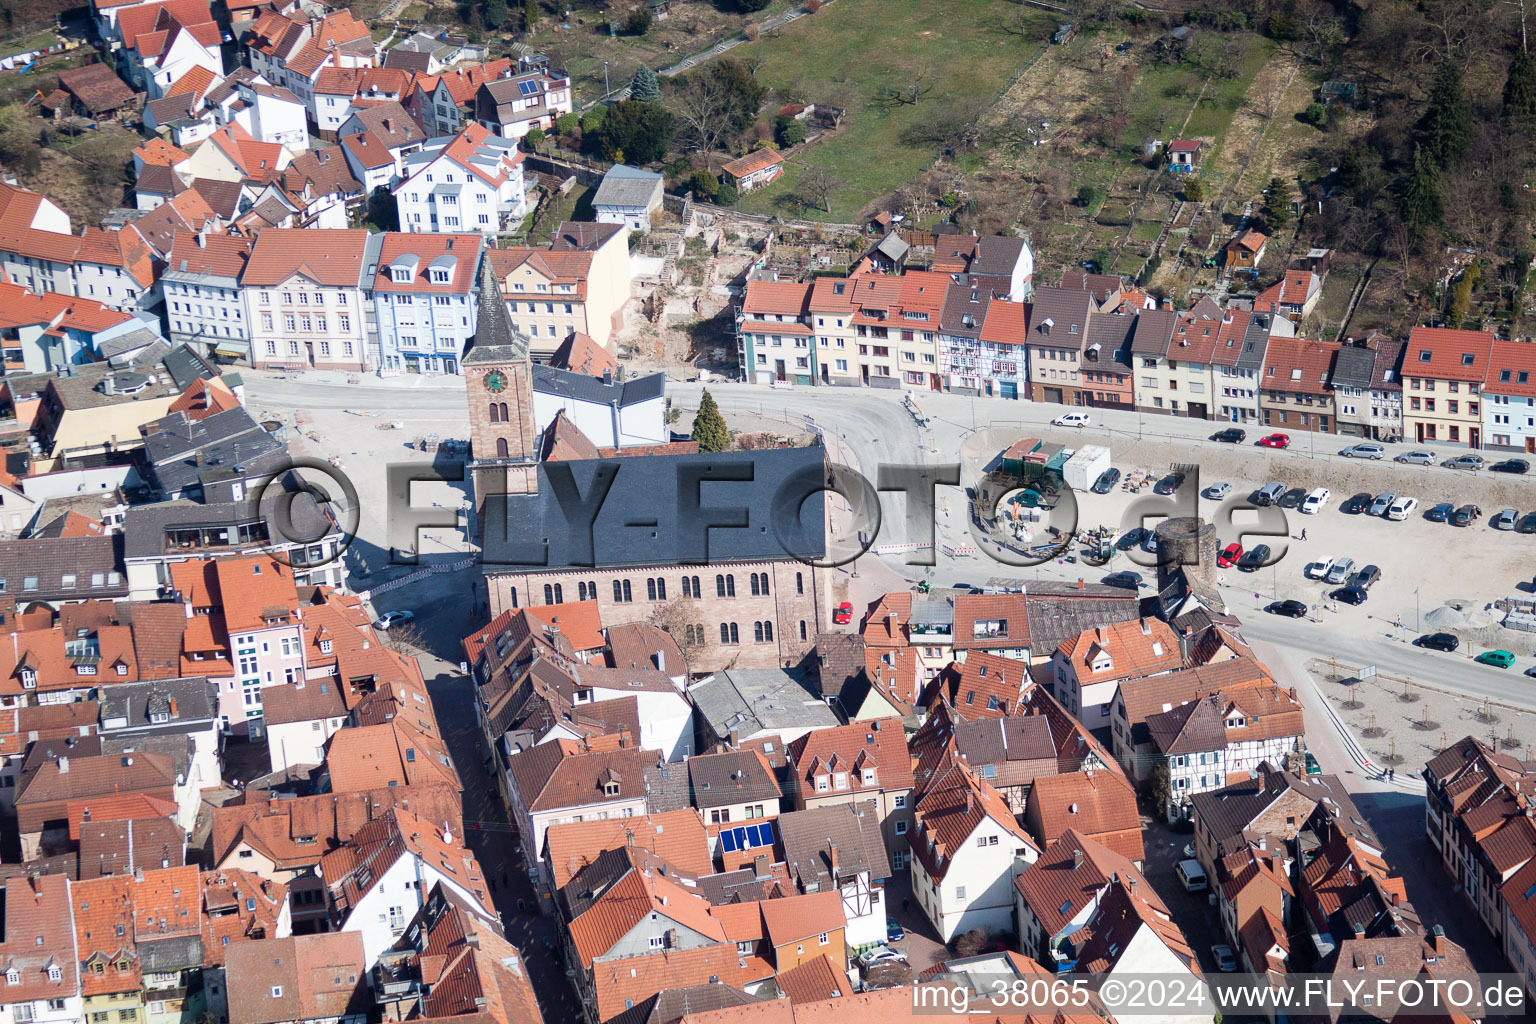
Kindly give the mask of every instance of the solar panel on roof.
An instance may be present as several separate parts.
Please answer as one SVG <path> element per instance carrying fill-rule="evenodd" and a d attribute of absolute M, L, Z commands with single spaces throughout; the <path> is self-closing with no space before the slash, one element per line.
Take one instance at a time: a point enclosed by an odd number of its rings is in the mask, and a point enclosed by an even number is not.
<path fill-rule="evenodd" d="M 525 96 L 532 95 L 538 92 L 539 88 L 538 83 L 533 81 L 524 81 L 519 83 L 520 93 Z"/>
<path fill-rule="evenodd" d="M 734 829 L 730 830 L 725 830 L 720 833 L 720 838 L 723 852 L 734 852 L 740 848 L 740 842 L 739 829 Z"/>

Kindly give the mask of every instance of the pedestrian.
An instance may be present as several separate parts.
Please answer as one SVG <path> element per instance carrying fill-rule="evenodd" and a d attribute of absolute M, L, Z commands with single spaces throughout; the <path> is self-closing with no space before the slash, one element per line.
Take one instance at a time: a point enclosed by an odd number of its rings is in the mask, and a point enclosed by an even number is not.
<path fill-rule="evenodd" d="M 904 915 L 909 911 L 909 907 L 910 903 L 909 898 L 903 896 L 902 903 L 902 909 Z"/>
<path fill-rule="evenodd" d="M 1303 542 L 1307 540 L 1307 529 L 1304 527 L 1301 532 L 1300 538 Z"/>

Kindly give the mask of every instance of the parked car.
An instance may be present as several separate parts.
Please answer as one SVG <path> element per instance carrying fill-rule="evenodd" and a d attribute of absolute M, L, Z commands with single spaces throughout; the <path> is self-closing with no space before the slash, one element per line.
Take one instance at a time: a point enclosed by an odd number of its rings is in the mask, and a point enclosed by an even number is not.
<path fill-rule="evenodd" d="M 1271 605 L 1269 609 L 1272 613 L 1288 617 L 1297 618 L 1306 617 L 1308 610 L 1307 604 L 1296 600 L 1285 600 Z"/>
<path fill-rule="evenodd" d="M 1217 561 L 1218 567 L 1223 568 L 1231 567 L 1242 557 L 1243 549 L 1240 543 L 1234 542 L 1226 546 L 1218 556 Z"/>
<path fill-rule="evenodd" d="M 1395 501 L 1397 497 L 1395 493 L 1391 492 L 1383 492 L 1375 497 L 1369 509 L 1369 514 L 1376 516 L 1383 516 Z"/>
<path fill-rule="evenodd" d="M 1331 496 L 1331 491 L 1327 488 L 1319 487 L 1310 492 L 1301 504 L 1300 511 L 1304 514 L 1317 514 L 1325 507 Z"/>
<path fill-rule="evenodd" d="M 1283 433 L 1274 433 L 1259 439 L 1256 445 L 1271 448 L 1284 449 L 1289 447 L 1290 439 L 1288 435 Z"/>
<path fill-rule="evenodd" d="M 1453 634 L 1441 632 L 1419 636 L 1413 643 L 1416 646 L 1427 649 L 1450 653 L 1458 649 L 1460 642 L 1459 638 Z"/>
<path fill-rule="evenodd" d="M 1447 522 L 1455 510 L 1455 506 L 1450 502 L 1439 502 L 1430 508 L 1424 515 L 1427 520 L 1433 522 Z"/>
<path fill-rule="evenodd" d="M 413 621 L 416 617 L 413 611 L 401 609 L 385 613 L 372 623 L 375 630 L 387 631 L 393 627 Z"/>
<path fill-rule="evenodd" d="M 1498 513 L 1490 520 L 1490 524 L 1494 529 L 1503 530 L 1515 530 L 1519 517 L 1518 509 L 1506 508 Z"/>
<path fill-rule="evenodd" d="M 1352 605 L 1358 605 L 1364 603 L 1367 599 L 1367 591 L 1360 587 L 1350 585 L 1334 590 L 1331 596 L 1336 600 Z"/>
<path fill-rule="evenodd" d="M 1129 550 L 1142 544 L 1151 531 L 1137 526 L 1125 532 L 1118 541 L 1116 546 L 1121 550 Z"/>
<path fill-rule="evenodd" d="M 1423 465 L 1434 465 L 1435 456 L 1432 452 L 1424 450 L 1416 450 L 1395 456 L 1393 461 L 1400 463 Z"/>
<path fill-rule="evenodd" d="M 1243 442 L 1246 437 L 1246 432 L 1238 428 L 1228 428 L 1217 432 L 1211 436 L 1211 441 L 1234 444 Z"/>
<path fill-rule="evenodd" d="M 1169 495 L 1177 491 L 1184 481 L 1184 474 L 1175 472 L 1168 475 L 1158 481 L 1154 487 L 1154 493 L 1162 495 Z"/>
<path fill-rule="evenodd" d="M 1307 489 L 1298 487 L 1286 491 L 1276 503 L 1280 508 L 1294 509 L 1299 508 L 1308 495 Z"/>
<path fill-rule="evenodd" d="M 1524 534 L 1536 534 L 1536 511 L 1527 514 L 1522 518 L 1517 526 L 1517 532 Z"/>
<path fill-rule="evenodd" d="M 1450 520 L 1451 525 L 1459 527 L 1465 527 L 1470 525 L 1482 516 L 1481 508 L 1474 504 L 1465 504 L 1456 509 L 1451 515 Z"/>
<path fill-rule="evenodd" d="M 1417 499 L 1410 497 L 1400 497 L 1388 508 L 1385 518 L 1392 521 L 1405 521 L 1418 505 Z"/>
<path fill-rule="evenodd" d="M 846 624 L 851 623 L 852 607 L 851 603 L 845 601 L 838 605 L 833 612 L 833 620 L 834 624 Z"/>
<path fill-rule="evenodd" d="M 1209 486 L 1206 490 L 1206 495 L 1209 499 L 1216 500 L 1222 500 L 1231 493 L 1231 485 L 1225 482 L 1218 482 Z"/>
<path fill-rule="evenodd" d="M 1350 577 L 1354 570 L 1355 564 L 1352 558 L 1346 557 L 1337 559 L 1324 578 L 1325 582 L 1332 584 L 1342 584 Z"/>
<path fill-rule="evenodd" d="M 1066 412 L 1055 417 L 1051 422 L 1052 426 L 1086 427 L 1090 422 L 1090 417 L 1088 413 L 1080 412 Z"/>
<path fill-rule="evenodd" d="M 1350 581 L 1350 585 L 1368 591 L 1380 578 L 1381 572 L 1378 566 L 1371 564 L 1365 566 L 1356 572 L 1354 578 Z"/>
<path fill-rule="evenodd" d="M 1271 550 L 1268 545 L 1260 544 L 1247 550 L 1238 561 L 1238 568 L 1243 571 L 1253 572 L 1265 566 L 1271 556 Z"/>
<path fill-rule="evenodd" d="M 1253 494 L 1252 499 L 1256 505 L 1263 507 L 1277 504 L 1286 491 L 1286 485 L 1282 482 L 1275 481 L 1265 485 Z"/>
<path fill-rule="evenodd" d="M 1340 505 L 1341 513 L 1352 515 L 1365 513 L 1372 503 L 1372 495 L 1368 492 L 1361 492 L 1352 496 Z"/>
<path fill-rule="evenodd" d="M 1108 575 L 1101 580 L 1101 584 L 1135 590 L 1145 585 L 1141 576 L 1133 571 L 1125 570 Z"/>
<path fill-rule="evenodd" d="M 1512 458 L 1494 464 L 1488 467 L 1491 472 L 1496 472 L 1523 475 L 1529 471 L 1529 463 L 1524 459 Z"/>
<path fill-rule="evenodd" d="M 1362 458 L 1374 460 L 1381 460 L 1385 454 L 1385 450 L 1382 445 L 1374 443 L 1359 443 L 1343 449 L 1339 454 L 1344 457 L 1351 458 Z"/>
<path fill-rule="evenodd" d="M 1481 470 L 1486 462 L 1483 457 L 1475 454 L 1464 454 L 1447 460 L 1442 463 L 1442 467 L 1465 470 Z"/>
<path fill-rule="evenodd" d="M 1332 568 L 1335 561 L 1332 557 L 1324 555 L 1319 557 L 1305 566 L 1304 571 L 1304 577 L 1315 579 L 1324 579 Z"/>
<path fill-rule="evenodd" d="M 905 932 L 903 926 L 898 922 L 888 918 L 886 929 L 886 941 L 891 942 L 902 941 L 905 937 Z"/>
<path fill-rule="evenodd" d="M 859 955 L 858 959 L 861 964 L 867 967 L 885 963 L 908 963 L 908 958 L 904 950 L 891 946 L 880 945 L 872 948 Z"/>
<path fill-rule="evenodd" d="M 1119 481 L 1121 477 L 1121 471 L 1112 467 L 1103 472 L 1092 486 L 1091 490 L 1098 494 L 1108 494 Z"/>
<path fill-rule="evenodd" d="M 1211 952 L 1219 971 L 1225 973 L 1230 973 L 1238 970 L 1238 962 L 1231 947 L 1224 943 L 1220 943 L 1211 946 Z"/>
<path fill-rule="evenodd" d="M 1506 669 L 1512 666 L 1515 660 L 1515 655 L 1509 651 L 1501 650 L 1491 650 L 1478 655 L 1474 659 L 1477 663 L 1488 665 L 1502 669 Z"/>

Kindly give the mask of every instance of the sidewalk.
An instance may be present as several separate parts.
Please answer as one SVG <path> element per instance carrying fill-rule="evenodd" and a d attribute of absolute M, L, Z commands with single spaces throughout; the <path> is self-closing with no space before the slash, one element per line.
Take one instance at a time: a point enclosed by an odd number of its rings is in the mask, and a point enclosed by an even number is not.
<path fill-rule="evenodd" d="M 239 366 L 238 371 L 243 378 L 274 381 L 287 380 L 312 385 L 332 385 L 340 387 L 404 390 L 436 389 L 463 391 L 464 376 L 451 374 L 398 374 L 391 376 L 380 376 L 375 370 L 361 373 L 335 370 L 307 369 L 300 371 L 278 371 Z"/>

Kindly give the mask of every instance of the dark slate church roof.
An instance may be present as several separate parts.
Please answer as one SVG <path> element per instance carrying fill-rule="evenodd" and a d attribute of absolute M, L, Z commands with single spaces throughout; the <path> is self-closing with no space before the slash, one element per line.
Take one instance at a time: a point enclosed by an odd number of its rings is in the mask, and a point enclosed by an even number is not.
<path fill-rule="evenodd" d="M 483 560 L 489 571 L 632 566 L 752 561 L 790 557 L 819 558 L 825 554 L 824 503 L 824 449 L 812 447 L 739 452 L 678 454 L 541 463 L 536 494 L 487 496 Z M 589 529 L 581 509 L 589 507 L 597 493 L 604 493 Z"/>

